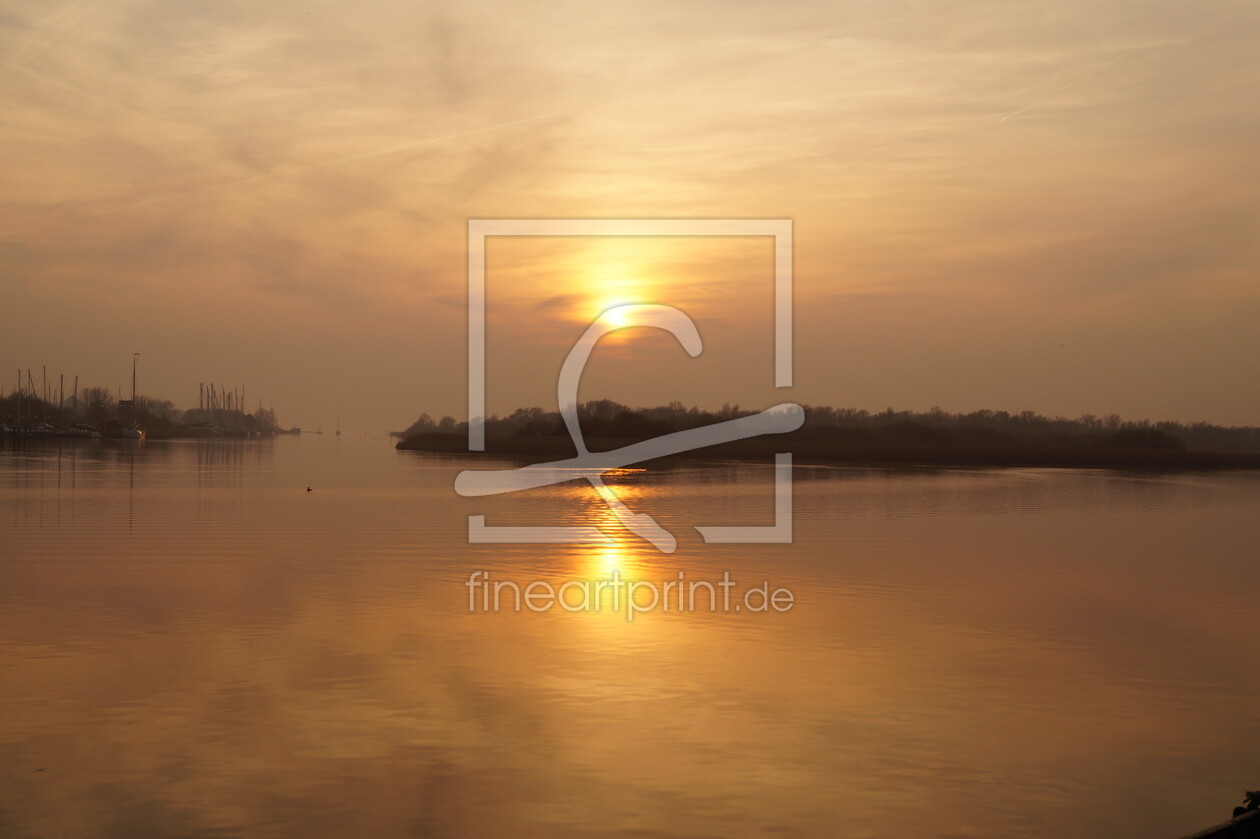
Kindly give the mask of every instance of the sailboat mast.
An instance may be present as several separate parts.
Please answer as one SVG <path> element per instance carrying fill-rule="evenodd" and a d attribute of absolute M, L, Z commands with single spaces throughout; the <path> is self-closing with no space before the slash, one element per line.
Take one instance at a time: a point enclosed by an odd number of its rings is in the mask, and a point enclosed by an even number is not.
<path fill-rule="evenodd" d="M 132 401 L 132 410 L 133 426 L 136 426 L 136 405 L 135 401 L 136 397 L 136 368 L 138 360 L 140 354 L 137 352 L 133 354 L 133 372 L 131 397 Z"/>

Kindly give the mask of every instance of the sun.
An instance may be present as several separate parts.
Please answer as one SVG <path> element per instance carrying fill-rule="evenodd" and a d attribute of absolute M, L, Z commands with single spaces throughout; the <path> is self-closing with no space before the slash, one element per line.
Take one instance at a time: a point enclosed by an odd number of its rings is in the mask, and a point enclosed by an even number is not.
<path fill-rule="evenodd" d="M 575 304 L 572 314 L 575 319 L 588 324 L 610 309 L 623 305 L 655 302 L 666 260 L 662 245 L 652 240 L 633 237 L 607 237 L 593 240 L 574 253 L 572 261 L 564 268 L 575 288 Z M 625 318 L 613 318 L 612 325 L 622 327 L 629 325 Z"/>
<path fill-rule="evenodd" d="M 621 328 L 628 326 L 630 322 L 627 311 L 610 311 L 625 305 L 640 302 L 622 299 L 608 299 L 598 303 L 596 307 L 598 311 L 596 316 L 605 315 L 605 321 L 614 327 Z"/>

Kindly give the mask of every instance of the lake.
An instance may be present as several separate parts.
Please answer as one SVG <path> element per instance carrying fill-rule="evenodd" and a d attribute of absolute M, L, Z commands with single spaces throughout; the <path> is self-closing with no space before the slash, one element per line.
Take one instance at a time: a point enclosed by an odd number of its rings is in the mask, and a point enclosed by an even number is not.
<path fill-rule="evenodd" d="M 1131 473 L 1103 471 L 795 468 L 793 544 L 704 545 L 694 526 L 774 523 L 771 466 L 706 463 L 616 474 L 608 480 L 631 510 L 650 513 L 680 541 L 671 555 L 619 530 L 590 485 L 571 482 L 510 497 L 462 498 L 451 488 L 457 472 L 486 463 L 395 451 L 386 437 L 309 435 L 264 441 L 85 442 L 0 449 L 0 835 L 7 837 L 762 837 L 1175 837 L 1226 819 L 1246 788 L 1260 788 L 1260 670 L 1256 666 L 1260 473 Z M 696 608 L 612 609 L 610 591 L 516 612 L 512 589 L 606 579 L 651 585 L 729 579 L 737 609 L 715 608 L 705 585 Z M 492 525 L 597 524 L 616 538 L 607 545 L 467 544 L 470 514 Z M 770 609 L 750 589 L 789 591 Z"/>

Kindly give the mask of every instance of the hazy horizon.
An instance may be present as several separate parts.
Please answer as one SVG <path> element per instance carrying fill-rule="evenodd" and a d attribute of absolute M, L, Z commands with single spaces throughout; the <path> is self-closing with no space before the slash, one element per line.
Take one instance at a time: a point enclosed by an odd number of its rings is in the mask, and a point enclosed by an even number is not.
<path fill-rule="evenodd" d="M 640 300 L 678 305 L 694 317 L 707 344 L 702 357 L 688 360 L 668 336 L 643 333 L 597 351 L 581 395 L 635 405 L 799 402 L 865 408 L 992 410 L 1258 425 L 1260 397 L 1249 377 L 1259 348 L 1257 109 L 1259 7 L 1246 3 L 952 4 L 644 4 L 622 10 L 559 2 L 514 9 L 493 4 L 305 3 L 0 2 L 0 149 L 9 163 L 0 174 L 0 358 L 11 368 L 53 371 L 129 392 L 131 353 L 140 351 L 139 392 L 195 407 L 198 381 L 242 385 L 290 425 L 370 431 L 404 428 L 422 412 L 465 418 L 465 249 L 468 218 L 792 218 L 795 231 L 796 387 L 769 388 L 769 240 L 491 240 L 488 251 L 490 412 L 554 405 L 555 371 L 585 322 L 603 304 Z"/>

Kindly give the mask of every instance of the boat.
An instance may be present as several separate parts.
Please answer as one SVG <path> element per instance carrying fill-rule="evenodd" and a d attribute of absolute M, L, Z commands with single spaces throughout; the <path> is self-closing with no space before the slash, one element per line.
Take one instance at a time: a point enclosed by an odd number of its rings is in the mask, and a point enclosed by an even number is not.
<path fill-rule="evenodd" d="M 131 399 L 128 404 L 130 405 L 132 414 L 132 426 L 121 429 L 121 434 L 124 439 L 145 440 L 146 436 L 145 430 L 139 429 L 135 403 L 136 397 L 136 367 L 140 353 L 137 352 L 133 354 L 133 366 L 132 389 Z"/>

